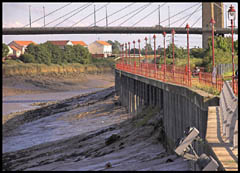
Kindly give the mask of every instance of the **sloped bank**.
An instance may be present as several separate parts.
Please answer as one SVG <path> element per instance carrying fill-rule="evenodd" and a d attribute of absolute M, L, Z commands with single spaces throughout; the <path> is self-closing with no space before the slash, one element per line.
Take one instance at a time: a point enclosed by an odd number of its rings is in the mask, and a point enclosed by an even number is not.
<path fill-rule="evenodd" d="M 112 67 L 105 65 L 97 65 L 91 64 L 85 65 L 79 64 L 73 63 L 75 64 L 58 65 L 54 64 L 55 65 L 35 64 L 28 63 L 28 64 L 21 63 L 17 64 L 11 65 L 3 65 L 2 68 L 2 72 L 4 77 L 7 77 L 17 75 L 35 75 L 52 73 L 59 74 L 64 74 L 79 73 L 94 74 L 101 73 L 112 72 Z"/>
<path fill-rule="evenodd" d="M 126 108 L 122 106 L 115 95 L 112 87 L 103 91 L 97 92 L 99 96 L 94 99 L 90 99 L 93 95 L 87 95 L 65 100 L 60 103 L 52 105 L 50 110 L 44 107 L 37 110 L 42 114 L 32 119 L 33 112 L 26 113 L 21 120 L 31 121 L 35 121 L 43 116 L 54 116 L 54 112 L 57 113 L 64 110 L 64 115 L 68 115 L 65 119 L 76 122 L 77 120 L 84 121 L 84 119 L 94 120 L 96 124 L 90 127 L 99 126 L 102 122 L 102 118 L 106 117 L 105 121 L 116 121 L 111 125 L 106 125 L 100 128 L 64 139 L 45 143 L 28 148 L 12 152 L 3 153 L 2 157 L 3 167 L 3 171 L 13 171 L 17 170 L 22 171 L 38 171 L 75 171 L 98 170 L 110 170 L 114 171 L 125 170 L 158 170 L 185 171 L 190 170 L 188 162 L 179 157 L 174 154 L 168 154 L 161 143 L 166 139 L 162 131 L 163 127 L 162 116 L 162 110 L 158 108 L 146 107 L 144 111 L 133 117 L 128 114 Z M 87 110 L 78 114 L 72 114 L 78 109 L 82 107 L 87 107 Z M 80 106 L 75 103 L 82 101 Z M 85 123 L 81 125 L 83 129 Z M 84 99 L 84 97 L 89 99 Z"/>

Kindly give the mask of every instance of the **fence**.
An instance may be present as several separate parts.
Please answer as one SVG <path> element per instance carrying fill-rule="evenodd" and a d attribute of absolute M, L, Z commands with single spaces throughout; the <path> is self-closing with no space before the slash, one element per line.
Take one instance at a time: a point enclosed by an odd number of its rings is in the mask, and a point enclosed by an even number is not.
<path fill-rule="evenodd" d="M 192 71 L 188 72 L 188 69 L 184 67 L 180 67 L 171 65 L 166 65 L 166 67 L 162 64 L 160 67 L 155 64 L 139 62 L 137 64 L 136 62 L 132 63 L 131 64 L 126 61 L 121 61 L 115 65 L 117 69 L 136 74 L 159 80 L 161 80 L 165 82 L 174 83 L 180 85 L 188 86 L 191 87 L 192 83 L 196 83 L 197 82 L 203 85 L 204 85 L 216 88 L 219 91 L 221 91 L 223 84 L 223 79 L 221 75 L 212 76 L 212 73 L 202 72 L 200 72 L 198 77 L 193 78 L 192 75 Z"/>
<path fill-rule="evenodd" d="M 226 72 L 228 72 L 232 71 L 232 64 L 218 64 L 217 66 L 216 64 L 217 72 L 220 76 L 221 75 Z M 235 65 L 234 68 L 236 71 L 237 66 L 234 64 Z"/>
<path fill-rule="evenodd" d="M 238 99 L 234 94 L 232 88 L 229 83 L 230 82 L 224 82 L 224 85 L 220 95 L 220 116 L 222 117 L 223 129 L 223 135 L 228 139 L 230 144 L 235 148 L 238 147 Z"/>

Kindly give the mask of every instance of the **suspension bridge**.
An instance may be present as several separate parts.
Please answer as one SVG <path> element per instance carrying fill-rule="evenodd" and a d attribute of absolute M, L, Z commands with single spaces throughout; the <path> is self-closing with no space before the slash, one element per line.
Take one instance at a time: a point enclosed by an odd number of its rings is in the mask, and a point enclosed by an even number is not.
<path fill-rule="evenodd" d="M 203 47 L 205 48 L 207 44 L 204 37 L 211 35 L 212 29 L 209 24 L 211 18 L 211 14 L 216 14 L 214 18 L 216 22 L 215 27 L 215 34 L 222 35 L 231 33 L 231 28 L 223 28 L 223 14 L 224 16 L 223 8 L 220 3 L 214 3 L 214 8 L 210 9 L 211 13 L 206 13 L 205 11 L 209 10 L 211 3 L 196 3 L 172 15 L 168 14 L 168 18 L 161 19 L 161 10 L 169 3 L 164 3 L 160 5 L 157 5 L 153 3 L 147 3 L 130 10 L 130 7 L 136 5 L 136 3 L 129 3 L 122 8 L 115 11 L 110 14 L 107 13 L 107 7 L 112 3 L 107 3 L 99 6 L 98 8 L 92 3 L 86 3 L 69 11 L 63 11 L 73 3 L 69 3 L 49 12 L 49 13 L 34 20 L 31 19 L 31 14 L 29 11 L 29 23 L 22 27 L 3 27 L 2 34 L 5 35 L 31 35 L 38 34 L 36 35 L 45 34 L 126 34 L 161 33 L 165 32 L 169 35 L 174 28 L 176 34 L 186 34 L 185 24 L 192 18 L 196 18 L 196 14 L 202 10 L 202 14 L 192 23 L 190 23 L 190 34 L 199 34 L 203 35 Z M 74 22 L 70 27 L 63 24 L 65 23 L 88 9 L 90 13 L 86 16 L 82 16 L 79 20 Z M 158 22 L 156 26 L 156 21 L 153 21 L 153 26 L 139 26 L 143 21 L 150 20 L 154 13 L 158 15 Z M 77 26 L 80 24 L 91 17 L 94 17 L 94 22 L 88 26 Z M 58 12 L 63 14 L 62 15 L 46 23 L 46 19 Z M 97 13 L 105 9 L 106 16 L 98 20 L 97 19 Z M 38 22 L 44 20 L 44 25 L 40 27 L 34 27 L 34 23 Z M 202 27 L 194 27 L 201 19 L 202 21 Z M 238 28 L 234 28 L 234 33 L 238 34 Z M 93 13 L 89 10 L 93 5 L 94 7 Z M 103 26 L 98 24 L 105 21 L 105 25 Z M 110 20 L 112 16 L 118 16 L 111 21 Z M 131 23 L 131 26 L 123 26 L 127 23 Z M 172 26 L 177 23 L 181 23 L 177 26 Z M 163 26 L 167 21 L 168 25 Z M 121 14 L 122 10 L 126 13 Z"/>

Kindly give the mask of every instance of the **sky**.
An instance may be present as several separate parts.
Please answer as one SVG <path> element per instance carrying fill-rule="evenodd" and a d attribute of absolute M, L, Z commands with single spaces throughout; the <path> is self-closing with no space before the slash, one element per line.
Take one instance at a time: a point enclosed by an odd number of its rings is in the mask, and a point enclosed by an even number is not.
<path fill-rule="evenodd" d="M 46 27 L 51 27 L 56 26 L 60 27 L 89 26 L 94 24 L 94 7 L 95 5 L 96 15 L 97 26 L 106 26 L 106 19 L 102 19 L 106 17 L 106 9 L 108 16 L 108 26 L 131 26 L 135 24 L 135 26 L 153 26 L 158 25 L 159 20 L 158 7 L 160 4 L 160 25 L 167 27 L 169 24 L 168 16 L 170 10 L 170 16 L 175 16 L 170 19 L 170 27 L 185 27 L 186 23 L 194 27 L 202 27 L 202 20 L 200 16 L 202 16 L 202 7 L 200 2 L 189 3 L 168 3 L 164 2 L 148 3 L 150 2 L 144 3 L 135 2 L 123 3 L 86 3 L 88 2 L 80 3 L 45 3 L 47 2 L 41 3 L 25 2 L 13 3 L 7 2 L 2 4 L 2 20 L 3 28 L 8 27 L 29 27 L 29 14 L 31 14 L 31 20 L 32 22 L 40 18 L 43 18 L 33 23 L 31 27 L 43 27 L 44 23 L 44 8 L 45 10 L 45 23 Z M 139 38 L 141 41 L 141 47 L 143 47 L 145 37 L 150 38 L 151 36 L 151 43 L 153 46 L 153 34 L 64 34 L 58 34 L 54 35 L 3 35 L 3 43 L 7 44 L 14 40 L 31 40 L 37 43 L 43 43 L 49 40 L 59 40 L 84 41 L 87 45 L 97 40 L 112 40 L 112 41 L 116 40 L 121 43 L 132 42 L 133 40 L 137 41 Z M 190 35 L 190 48 L 195 47 L 202 47 L 202 35 Z M 186 48 L 187 45 L 186 40 L 186 34 L 177 34 L 176 32 L 174 42 L 177 46 Z M 238 13 L 238 3 L 224 3 L 224 13 L 228 10 L 230 5 L 232 4 L 236 10 L 237 15 Z M 157 34 L 156 43 L 162 47 L 163 47 L 163 37 L 161 34 Z M 166 47 L 171 41 L 171 35 L 167 33 L 166 42 Z M 147 15 L 150 15 L 139 23 L 137 22 Z M 229 26 L 231 23 L 225 23 L 223 27 Z M 237 16 L 235 24 L 237 25 L 238 18 Z M 136 14 L 139 10 L 143 9 L 140 13 Z M 191 18 L 185 17 L 192 14 Z M 57 9 L 60 9 L 54 13 L 53 11 Z M 237 35 L 234 38 L 235 41 L 237 39 Z M 83 9 L 80 13 L 77 11 Z M 130 14 L 131 11 L 136 11 Z M 225 14 L 223 18 L 227 17 Z M 53 14 L 47 15 L 52 12 Z M 128 21 L 127 19 L 131 17 Z"/>

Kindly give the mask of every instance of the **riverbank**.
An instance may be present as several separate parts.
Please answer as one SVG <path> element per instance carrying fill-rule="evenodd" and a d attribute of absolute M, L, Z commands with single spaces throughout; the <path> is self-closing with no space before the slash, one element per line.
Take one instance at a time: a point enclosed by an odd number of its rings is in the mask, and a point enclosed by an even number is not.
<path fill-rule="evenodd" d="M 30 75 L 3 76 L 2 83 L 2 89 L 3 97 L 8 96 L 12 96 L 22 94 L 36 94 L 50 92 L 54 92 L 71 91 L 92 88 L 105 88 L 110 87 L 114 85 L 114 74 L 110 72 L 106 73 L 92 74 L 77 73 L 61 74 L 47 73 L 49 74 Z"/>
<path fill-rule="evenodd" d="M 144 112 L 134 117 L 130 116 L 125 107 L 122 106 L 115 95 L 114 87 L 104 90 L 71 98 L 39 108 L 35 110 L 19 114 L 3 124 L 3 146 L 8 147 L 14 147 L 14 144 L 23 148 L 19 150 L 7 148 L 12 151 L 3 153 L 2 158 L 3 166 L 3 170 L 22 171 L 32 170 L 51 171 L 74 171 L 97 170 L 160 170 L 185 171 L 190 170 L 188 163 L 181 158 L 167 152 L 161 143 L 164 139 L 164 135 L 162 131 L 162 111 L 157 109 L 150 108 L 146 108 Z"/>

